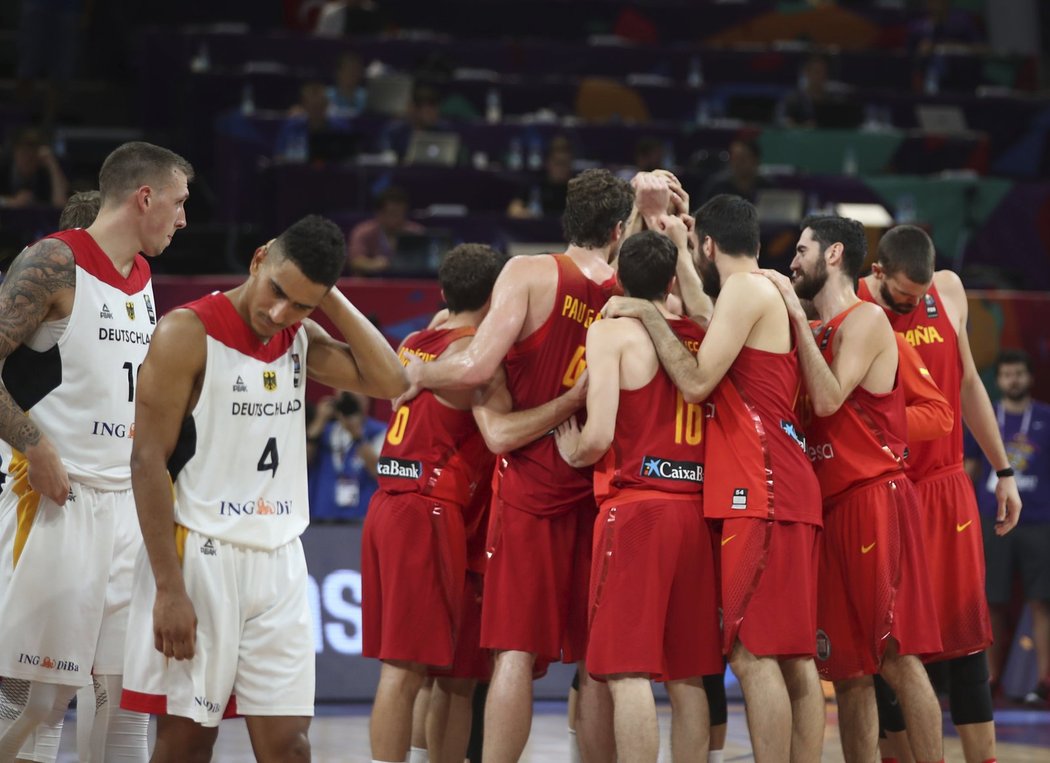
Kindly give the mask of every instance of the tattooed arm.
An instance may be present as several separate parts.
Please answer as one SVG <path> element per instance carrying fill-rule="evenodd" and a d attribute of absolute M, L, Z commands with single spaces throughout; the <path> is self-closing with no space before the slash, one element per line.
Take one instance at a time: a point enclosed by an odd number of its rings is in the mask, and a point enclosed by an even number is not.
<path fill-rule="evenodd" d="M 24 250 L 13 262 L 0 288 L 0 359 L 5 359 L 33 334 L 43 321 L 62 317 L 71 311 L 75 279 L 75 263 L 71 250 L 63 242 L 53 239 L 45 239 Z M 65 503 L 69 490 L 68 476 L 54 446 L 12 398 L 6 387 L 0 384 L 0 438 L 25 455 L 28 463 L 29 484 L 34 490 L 61 505 Z"/>

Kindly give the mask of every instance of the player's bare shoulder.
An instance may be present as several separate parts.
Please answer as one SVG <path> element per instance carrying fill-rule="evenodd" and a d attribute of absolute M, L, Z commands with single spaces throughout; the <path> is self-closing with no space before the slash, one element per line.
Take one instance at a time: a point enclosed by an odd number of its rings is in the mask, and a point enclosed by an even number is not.
<path fill-rule="evenodd" d="M 207 333 L 204 325 L 199 316 L 192 309 L 180 308 L 167 313 L 158 323 L 152 336 L 150 352 L 146 360 L 165 363 L 178 362 L 187 367 L 202 369 L 207 353 L 206 337 Z"/>
<path fill-rule="evenodd" d="M 960 277 L 952 270 L 939 270 L 934 273 L 933 284 L 941 298 L 956 330 L 959 331 L 964 325 L 968 312 L 968 303 L 965 288 Z"/>
<path fill-rule="evenodd" d="M 72 250 L 62 240 L 47 238 L 27 247 L 13 261 L 0 286 L 0 335 L 17 346 L 44 320 L 57 319 L 69 314 L 72 308 L 72 299 L 76 281 L 76 265 Z"/>

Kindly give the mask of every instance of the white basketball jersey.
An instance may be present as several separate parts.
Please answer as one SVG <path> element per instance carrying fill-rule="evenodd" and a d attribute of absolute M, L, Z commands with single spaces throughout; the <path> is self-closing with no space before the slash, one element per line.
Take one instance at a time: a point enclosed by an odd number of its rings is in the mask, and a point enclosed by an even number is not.
<path fill-rule="evenodd" d="M 308 340 L 305 328 L 299 323 L 283 330 L 265 344 L 255 335 L 225 295 L 216 293 L 185 306 L 197 313 L 207 332 L 207 359 L 200 396 L 190 416 L 183 423 L 177 446 L 168 463 L 175 490 L 175 522 L 201 534 L 246 547 L 273 550 L 301 535 L 309 520 L 305 419 L 305 374 Z"/>
<path fill-rule="evenodd" d="M 70 477 L 99 490 L 122 490 L 130 488 L 130 458 L 134 428 L 135 388 L 137 373 L 145 357 L 157 319 L 148 263 L 138 254 L 127 277 L 122 276 L 87 231 L 78 228 L 49 236 L 67 243 L 75 258 L 75 293 L 72 311 L 63 330 L 60 322 L 41 325 L 29 339 L 3 362 L 1 374 L 5 387 L 57 449 Z"/>

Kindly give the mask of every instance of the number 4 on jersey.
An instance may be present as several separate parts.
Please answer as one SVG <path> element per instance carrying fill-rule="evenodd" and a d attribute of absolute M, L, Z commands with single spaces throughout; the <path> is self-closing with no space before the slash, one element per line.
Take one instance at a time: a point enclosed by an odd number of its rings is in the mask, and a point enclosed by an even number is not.
<path fill-rule="evenodd" d="M 270 470 L 272 473 L 272 477 L 276 477 L 276 472 L 279 464 L 279 460 L 276 439 L 275 437 L 270 437 L 267 442 L 264 448 L 257 465 L 257 471 L 264 471 Z"/>

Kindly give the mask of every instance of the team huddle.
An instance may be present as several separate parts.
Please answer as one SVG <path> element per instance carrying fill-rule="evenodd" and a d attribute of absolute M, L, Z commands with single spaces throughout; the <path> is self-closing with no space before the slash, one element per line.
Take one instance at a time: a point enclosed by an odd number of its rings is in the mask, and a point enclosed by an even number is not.
<path fill-rule="evenodd" d="M 529 739 L 533 680 L 557 660 L 579 665 L 573 751 L 584 761 L 657 761 L 660 739 L 651 680 L 664 681 L 671 701 L 671 751 L 675 761 L 719 760 L 726 714 L 723 674 L 727 660 L 742 686 L 757 761 L 820 761 L 826 718 L 820 677 L 834 682 L 845 759 L 871 761 L 882 729 L 901 760 L 942 761 L 941 713 L 922 662 L 947 661 L 952 715 L 969 761 L 995 760 L 985 648 L 990 644 L 980 527 L 972 486 L 962 469 L 962 418 L 998 473 L 998 533 L 1012 530 L 1022 506 L 989 400 L 977 375 L 966 335 L 966 297 L 957 275 L 933 271 L 934 247 L 922 229 L 902 225 L 884 234 L 868 276 L 866 233 L 858 222 L 831 216 L 804 219 L 790 278 L 758 268 L 759 226 L 755 207 L 737 196 L 716 196 L 691 214 L 687 194 L 670 172 L 643 173 L 628 183 L 603 170 L 588 170 L 570 181 L 564 217 L 565 253 L 509 259 L 485 246 L 465 243 L 447 252 L 438 274 L 447 308 L 395 351 L 335 286 L 347 256 L 343 234 L 330 220 L 308 216 L 256 250 L 245 283 L 158 316 L 146 258 L 159 256 L 185 222 L 192 166 L 165 148 L 134 142 L 116 149 L 101 167 L 99 211 L 23 250 L 0 285 L 0 429 L 7 480 L 0 498 L 0 761 L 55 761 L 67 704 L 78 697 L 78 750 L 81 761 L 209 761 L 222 717 L 244 715 L 258 761 L 309 760 L 315 666 L 301 534 L 307 525 L 305 379 L 395 401 L 362 540 L 364 654 L 383 661 L 370 730 L 373 761 L 406 761 L 417 694 L 432 679 L 425 734 L 431 761 L 460 763 L 467 752 L 474 685 L 488 680 L 483 739 L 485 762 L 518 761 Z M 148 714 L 159 717 L 153 753 L 146 739 Z M 336 329 L 335 337 L 307 316 L 317 308 Z"/>

